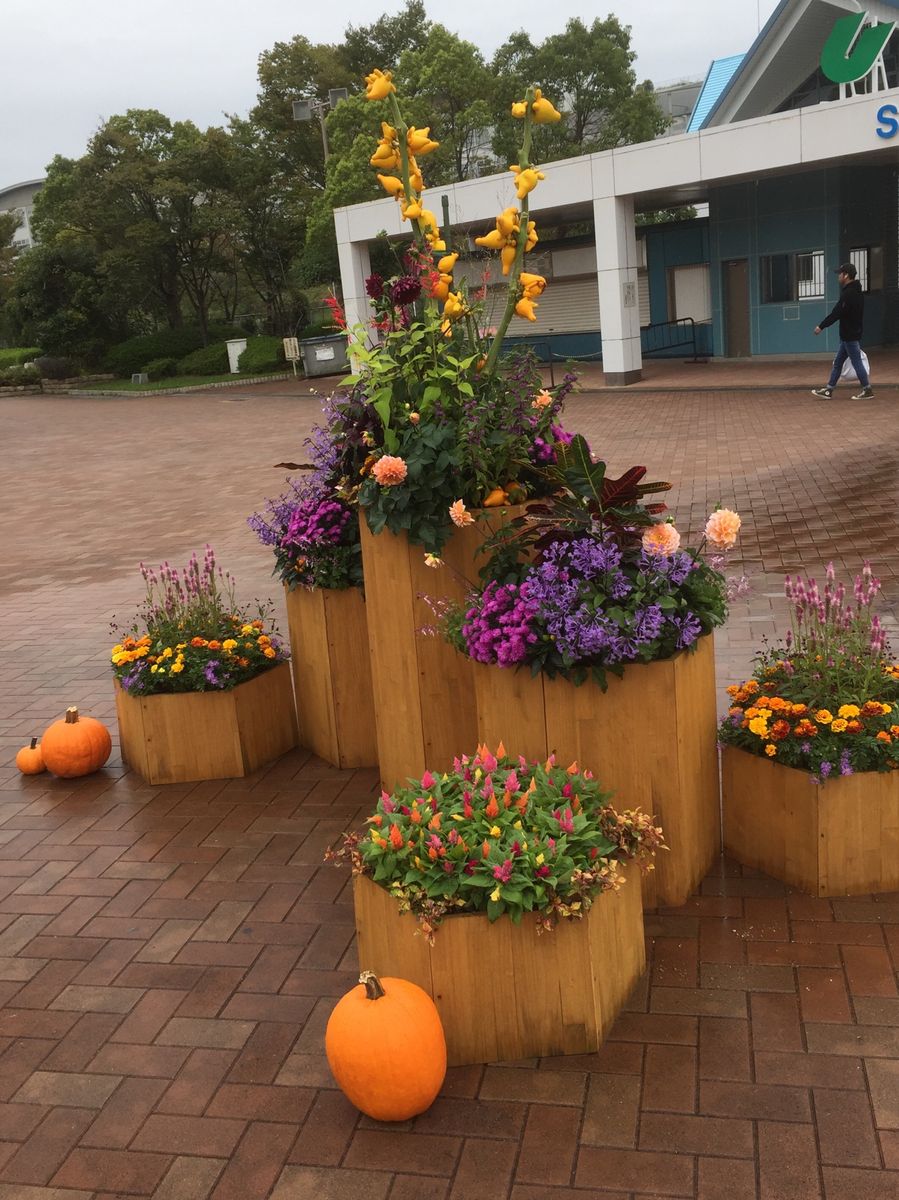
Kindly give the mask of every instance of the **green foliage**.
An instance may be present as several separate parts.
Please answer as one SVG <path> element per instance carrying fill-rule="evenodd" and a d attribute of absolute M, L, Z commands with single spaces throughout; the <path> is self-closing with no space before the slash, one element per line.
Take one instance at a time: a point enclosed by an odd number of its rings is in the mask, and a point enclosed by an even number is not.
<path fill-rule="evenodd" d="M 27 365 L 5 364 L 0 363 L 0 386 L 22 386 L 35 384 L 40 382 L 41 376 L 37 368 L 31 364 Z"/>
<path fill-rule="evenodd" d="M 143 366 L 142 372 L 148 374 L 150 381 L 155 381 L 176 376 L 178 368 L 178 359 L 174 357 L 162 357 L 151 360 Z"/>
<path fill-rule="evenodd" d="M 27 348 L 20 348 L 0 349 L 0 369 L 10 366 L 21 365 L 32 361 L 41 354 L 41 350 L 36 347 L 31 347 Z"/>
<path fill-rule="evenodd" d="M 227 348 L 225 342 L 219 342 L 196 350 L 181 359 L 178 365 L 178 372 L 188 375 L 214 375 L 229 372 L 229 364 Z"/>
<path fill-rule="evenodd" d="M 35 359 L 35 365 L 42 379 L 63 380 L 77 376 L 79 372 L 77 367 L 70 358 L 63 356 L 51 356 L 45 355 Z"/>
<path fill-rule="evenodd" d="M 283 342 L 281 338 L 269 336 L 260 336 L 247 339 L 247 347 L 239 356 L 238 365 L 241 373 L 250 374 L 259 374 L 284 368 L 285 360 Z"/>
<path fill-rule="evenodd" d="M 165 358 L 180 359 L 203 346 L 202 332 L 196 327 L 183 327 L 179 329 L 165 329 L 152 334 L 138 335 L 115 346 L 105 355 L 104 366 L 107 371 L 121 378 L 128 378 L 131 374 L 144 370 L 150 362 Z"/>

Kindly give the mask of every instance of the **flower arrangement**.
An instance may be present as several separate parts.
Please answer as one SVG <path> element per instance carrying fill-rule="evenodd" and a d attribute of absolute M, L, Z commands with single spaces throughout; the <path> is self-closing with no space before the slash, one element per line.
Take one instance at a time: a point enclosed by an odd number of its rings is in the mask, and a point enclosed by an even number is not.
<path fill-rule="evenodd" d="M 514 316 L 531 322 L 546 279 L 524 270 L 525 255 L 537 244 L 537 232 L 528 214 L 529 194 L 544 176 L 529 160 L 532 125 L 561 118 L 539 89 L 530 88 L 512 113 L 524 123 L 519 161 L 511 167 L 519 205 L 505 208 L 494 230 L 474 240 L 485 249 L 499 251 L 501 273 L 508 281 L 505 306 L 495 331 L 483 327 L 483 287 L 470 292 L 465 281 L 453 281 L 459 254 L 450 247 L 451 230 L 441 229 L 434 213 L 426 207 L 419 160 L 438 147 L 428 128 L 418 129 L 405 123 L 389 72 L 374 71 L 366 80 L 368 98 L 385 106 L 380 139 L 371 160 L 383 188 L 399 202 L 403 219 L 412 225 L 413 241 L 393 278 L 371 276 L 365 285 L 374 305 L 378 344 L 367 344 L 368 330 L 356 330 L 349 350 L 358 367 L 350 386 L 374 419 L 367 422 L 367 456 L 358 475 L 345 478 L 342 495 L 364 508 L 371 531 L 403 532 L 428 552 L 437 555 L 454 527 L 450 508 L 460 502 L 466 510 L 516 503 L 542 493 L 540 467 L 567 437 L 558 421 L 562 403 L 576 380 L 571 373 L 551 392 L 543 388 L 532 358 L 502 354 L 503 339 Z"/>
<path fill-rule="evenodd" d="M 790 604 L 790 628 L 782 644 L 761 651 L 753 678 L 727 689 L 732 705 L 720 728 L 719 741 L 809 772 L 820 782 L 836 775 L 899 769 L 899 662 L 893 661 L 882 624 L 872 607 L 881 587 L 868 562 L 855 580 L 851 599 L 844 584 L 837 583 L 832 562 L 821 590 L 815 580 L 786 577 L 785 592 Z"/>
<path fill-rule="evenodd" d="M 729 586 L 720 568 L 740 529 L 740 518 L 730 510 L 718 510 L 709 517 L 701 546 L 695 551 L 680 550 L 680 535 L 672 523 L 653 520 L 666 509 L 663 504 L 643 505 L 639 496 L 668 489 L 669 483 L 642 483 L 645 468 L 636 467 L 617 480 L 608 479 L 604 463 L 592 461 L 585 439 L 577 437 L 562 449 L 548 474 L 556 486 L 553 507 L 535 504 L 487 543 L 493 558 L 485 570 L 487 584 L 472 592 L 465 607 L 450 610 L 444 617 L 444 633 L 457 648 L 475 661 L 507 667 L 526 665 L 551 677 L 561 674 L 578 684 L 590 675 L 604 689 L 608 670 L 620 675 L 626 663 L 656 661 L 690 647 L 726 618 Z M 707 544 L 716 551 L 710 563 L 700 556 Z"/>
<path fill-rule="evenodd" d="M 505 915 L 519 923 L 525 913 L 535 913 L 538 930 L 551 930 L 559 919 L 583 918 L 600 892 L 621 886 L 619 863 L 637 857 L 650 870 L 650 859 L 663 844 L 662 831 L 640 810 L 617 813 L 590 773 L 579 771 L 576 763 L 563 770 L 551 758 L 543 765 L 509 757 L 501 744 L 495 754 L 480 746 L 474 756 L 455 759 L 452 770 L 436 777 L 431 771 L 390 795 L 383 791 L 365 833 L 346 834 L 341 848 L 327 852 L 326 859 L 351 862 L 354 874 L 366 874 L 393 894 L 403 911 L 413 911 L 429 941 L 445 914 L 483 911 L 492 922 Z"/>
<path fill-rule="evenodd" d="M 305 442 L 310 461 L 305 465 L 309 473 L 300 479 L 289 478 L 287 491 L 266 502 L 265 510 L 248 518 L 248 523 L 263 544 L 272 547 L 275 557 L 274 574 L 291 589 L 295 587 L 339 589 L 362 586 L 362 569 L 358 522 L 354 508 L 340 493 L 341 480 L 363 460 L 361 431 L 348 428 L 340 446 L 334 432 L 344 424 L 354 426 L 358 414 L 355 410 L 349 417 L 343 416 L 349 400 L 331 397 L 323 406 L 327 424 L 314 427 Z"/>
<path fill-rule="evenodd" d="M 288 659 L 267 608 L 260 604 L 255 615 L 237 606 L 233 577 L 216 566 L 214 551 L 207 545 L 202 566 L 194 553 L 183 572 L 164 562 L 157 572 L 141 563 L 140 568 L 147 589 L 145 600 L 126 636 L 120 638 L 110 654 L 114 672 L 123 690 L 136 696 L 231 689 Z"/>

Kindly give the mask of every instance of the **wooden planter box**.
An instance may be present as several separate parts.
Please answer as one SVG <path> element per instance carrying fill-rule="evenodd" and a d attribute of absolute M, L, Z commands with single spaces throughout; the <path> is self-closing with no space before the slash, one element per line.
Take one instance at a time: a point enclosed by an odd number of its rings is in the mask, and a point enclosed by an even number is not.
<path fill-rule="evenodd" d="M 530 672 L 476 664 L 474 674 L 480 739 L 493 748 L 502 740 L 510 753 L 531 759 L 545 759 L 552 751 L 562 767 L 574 761 L 593 772 L 618 809 L 638 807 L 657 816 L 670 850 L 657 852 L 654 871 L 642 878 L 645 907 L 682 905 L 697 887 L 720 851 L 720 832 L 715 675 L 713 637 L 702 637 L 693 652 L 684 651 L 665 661 L 628 665 L 622 678 L 610 675 L 606 693 L 590 680 L 578 687 L 561 678 L 531 677 Z"/>
<path fill-rule="evenodd" d="M 231 690 L 132 697 L 116 683 L 116 703 L 122 759 L 152 785 L 244 776 L 295 747 L 297 743 L 297 726 L 289 664 L 285 662 Z"/>
<path fill-rule="evenodd" d="M 459 753 L 473 753 L 479 740 L 471 662 L 440 638 L 421 631 L 436 624 L 435 614 L 423 596 L 461 602 L 477 579 L 477 572 L 484 559 L 475 552 L 491 531 L 482 521 L 455 531 L 442 551 L 443 567 L 428 569 L 423 548 L 385 530 L 376 536 L 371 533 L 363 513 L 360 522 L 379 762 L 382 786 L 389 791 L 406 783 L 409 777 L 420 778 L 426 769 L 444 770 Z M 490 525 L 495 530 L 521 511 L 520 507 L 491 510 Z"/>
<path fill-rule="evenodd" d="M 729 746 L 722 751 L 722 778 L 725 851 L 738 861 L 818 897 L 899 891 L 899 772 L 868 772 L 830 779 L 819 786 L 808 773 Z"/>
<path fill-rule="evenodd" d="M 448 915 L 437 930 L 433 947 L 418 932 L 418 920 L 411 914 L 401 915 L 395 898 L 365 875 L 354 878 L 354 899 L 360 968 L 414 981 L 433 997 L 446 1032 L 449 1065 L 516 1060 L 532 1057 L 597 1051 L 645 966 L 645 956 L 639 868 L 629 863 L 621 890 L 600 895 L 583 921 L 560 921 L 553 933 L 538 934 L 534 920 L 526 915 L 519 926 L 504 917 L 491 925 L 484 914 Z"/>
<path fill-rule="evenodd" d="M 378 762 L 365 601 L 359 589 L 285 589 L 285 594 L 300 743 L 330 764 L 341 768 L 372 767 Z"/>

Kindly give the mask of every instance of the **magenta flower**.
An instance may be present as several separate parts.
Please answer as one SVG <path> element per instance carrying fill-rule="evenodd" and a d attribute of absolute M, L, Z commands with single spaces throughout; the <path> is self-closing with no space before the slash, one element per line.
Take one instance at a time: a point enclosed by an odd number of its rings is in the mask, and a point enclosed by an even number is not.
<path fill-rule="evenodd" d="M 560 810 L 554 810 L 553 815 L 557 821 L 562 832 L 567 833 L 574 833 L 572 808 L 568 807 L 563 812 Z"/>
<path fill-rule="evenodd" d="M 493 868 L 493 874 L 494 878 L 503 883 L 509 882 L 512 872 L 513 864 L 511 859 L 506 859 L 502 864 Z"/>

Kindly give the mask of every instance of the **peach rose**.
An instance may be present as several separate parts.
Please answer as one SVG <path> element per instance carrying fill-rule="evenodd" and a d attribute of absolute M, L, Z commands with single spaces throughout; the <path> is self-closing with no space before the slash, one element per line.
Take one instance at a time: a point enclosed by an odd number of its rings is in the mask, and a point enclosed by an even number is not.
<path fill-rule="evenodd" d="M 666 556 L 674 554 L 678 550 L 680 543 L 680 535 L 672 523 L 655 523 L 644 532 L 642 539 L 642 546 L 647 553 L 659 556 Z"/>
<path fill-rule="evenodd" d="M 460 528 L 470 525 L 474 523 L 474 518 L 468 511 L 462 499 L 457 499 L 449 508 L 449 514 L 453 524 Z"/>
<path fill-rule="evenodd" d="M 398 456 L 384 455 L 376 461 L 372 467 L 372 474 L 379 485 L 386 487 L 397 486 L 405 481 L 407 474 L 407 466 L 404 460 Z"/>
<path fill-rule="evenodd" d="M 535 398 L 532 402 L 532 408 L 542 409 L 549 406 L 553 403 L 553 398 L 547 390 L 542 390 Z"/>
<path fill-rule="evenodd" d="M 741 526 L 741 517 L 730 509 L 718 509 L 711 514 L 705 526 L 705 535 L 714 548 L 725 549 L 732 547 L 735 543 Z"/>

